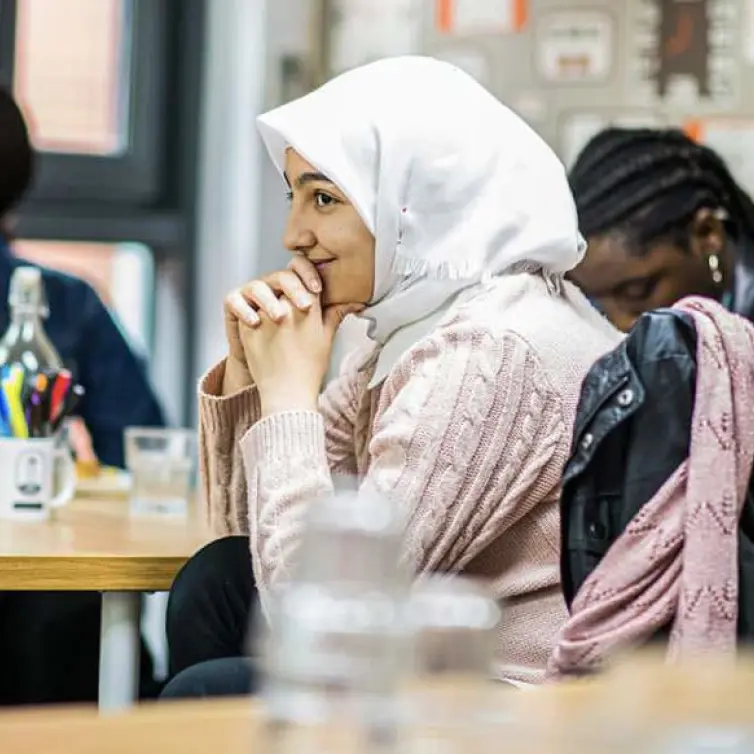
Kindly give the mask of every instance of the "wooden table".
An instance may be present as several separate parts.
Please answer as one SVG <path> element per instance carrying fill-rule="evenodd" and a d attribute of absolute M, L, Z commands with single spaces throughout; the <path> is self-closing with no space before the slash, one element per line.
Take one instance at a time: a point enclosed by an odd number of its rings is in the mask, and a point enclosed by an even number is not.
<path fill-rule="evenodd" d="M 112 709 L 130 705 L 138 696 L 140 602 L 142 593 L 168 591 L 178 571 L 190 556 L 210 538 L 192 509 L 187 518 L 148 517 L 130 518 L 126 499 L 97 500 L 81 498 L 54 512 L 53 518 L 45 522 L 20 522 L 0 520 L 0 590 L 35 590 L 98 591 L 103 593 L 100 657 L 100 704 L 103 709 Z"/>
<path fill-rule="evenodd" d="M 502 749 L 511 754 L 604 754 L 621 751 L 666 751 L 655 747 L 668 736 L 687 734 L 709 744 L 716 740 L 720 747 L 704 746 L 693 751 L 740 751 L 729 746 L 734 736 L 752 726 L 751 699 L 754 694 L 754 662 L 735 669 L 694 665 L 684 669 L 667 668 L 660 658 L 605 678 L 521 691 L 491 691 L 490 706 L 503 714 L 495 716 L 494 729 L 470 730 L 469 750 L 477 754 L 498 754 Z M 225 754 L 274 754 L 265 736 L 263 711 L 259 702 L 248 698 L 212 701 L 159 703 L 140 706 L 123 714 L 98 717 L 93 709 L 58 709 L 0 712 L 0 751 L 4 754 L 40 752 L 47 754 L 123 754 L 205 754 L 216 751 Z M 339 737 L 327 738 L 317 750 L 335 754 L 354 754 L 354 747 L 338 748 Z M 454 687 L 419 687 L 421 693 L 452 700 Z M 444 750 L 436 739 L 424 737 L 422 751 Z"/>
<path fill-rule="evenodd" d="M 251 699 L 215 702 L 162 703 L 140 706 L 125 714 L 98 716 L 95 710 L 75 709 L 32 710 L 0 714 L 0 750 L 5 754 L 129 754 L 156 752 L 162 754 L 204 754 L 218 752 L 224 754 L 253 754 L 255 740 L 259 740 L 261 717 L 259 709 L 253 709 Z"/>

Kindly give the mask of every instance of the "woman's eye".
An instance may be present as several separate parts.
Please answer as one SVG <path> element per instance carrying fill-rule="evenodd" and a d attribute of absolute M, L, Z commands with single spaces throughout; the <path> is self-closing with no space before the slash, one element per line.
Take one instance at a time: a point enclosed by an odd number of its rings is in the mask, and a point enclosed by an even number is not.
<path fill-rule="evenodd" d="M 289 191 L 286 192 L 286 200 L 289 205 L 293 202 L 293 192 L 289 190 Z"/>
<path fill-rule="evenodd" d="M 315 192 L 315 202 L 318 207 L 322 208 L 331 206 L 337 203 L 337 200 L 327 194 L 320 192 Z"/>

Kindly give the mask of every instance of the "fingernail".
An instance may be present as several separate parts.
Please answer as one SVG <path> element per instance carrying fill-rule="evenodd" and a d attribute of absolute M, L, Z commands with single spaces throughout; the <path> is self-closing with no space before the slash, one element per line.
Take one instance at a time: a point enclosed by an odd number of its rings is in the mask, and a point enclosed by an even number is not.
<path fill-rule="evenodd" d="M 310 285 L 311 290 L 318 293 L 321 292 L 322 288 L 321 283 L 318 279 L 312 279 Z"/>
<path fill-rule="evenodd" d="M 296 303 L 298 307 L 303 308 L 308 308 L 312 305 L 312 301 L 310 297 L 305 295 L 300 295 L 296 297 Z"/>

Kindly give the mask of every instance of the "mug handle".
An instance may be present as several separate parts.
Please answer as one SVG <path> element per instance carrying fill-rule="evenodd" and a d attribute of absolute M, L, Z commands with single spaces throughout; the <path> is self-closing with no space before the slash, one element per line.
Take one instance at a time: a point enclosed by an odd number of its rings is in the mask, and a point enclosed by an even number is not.
<path fill-rule="evenodd" d="M 75 493 L 76 483 L 76 472 L 75 465 L 70 452 L 67 447 L 61 447 L 55 449 L 53 453 L 54 464 L 64 466 L 63 476 L 64 480 L 62 488 L 58 494 L 53 497 L 49 504 L 51 508 L 57 508 L 63 506 L 72 499 Z"/>

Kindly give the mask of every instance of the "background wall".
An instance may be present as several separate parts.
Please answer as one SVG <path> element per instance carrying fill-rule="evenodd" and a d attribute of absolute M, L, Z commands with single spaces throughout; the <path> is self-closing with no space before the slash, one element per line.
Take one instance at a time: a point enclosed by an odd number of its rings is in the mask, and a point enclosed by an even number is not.
<path fill-rule="evenodd" d="M 749 0 L 520 0 L 476 4 L 470 0 L 439 0 L 422 3 L 423 47 L 428 53 L 459 62 L 536 128 L 569 164 L 589 137 L 609 123 L 683 126 L 691 136 L 707 141 L 724 155 L 752 191 L 754 186 L 754 2 Z M 472 6 L 498 9 L 476 17 L 469 10 Z"/>
<path fill-rule="evenodd" d="M 609 123 L 679 126 L 718 149 L 754 191 L 754 0 L 386 0 L 379 4 L 366 0 L 329 0 L 328 74 L 386 55 L 421 51 L 459 64 L 533 125 L 569 164 L 589 137 Z"/>

